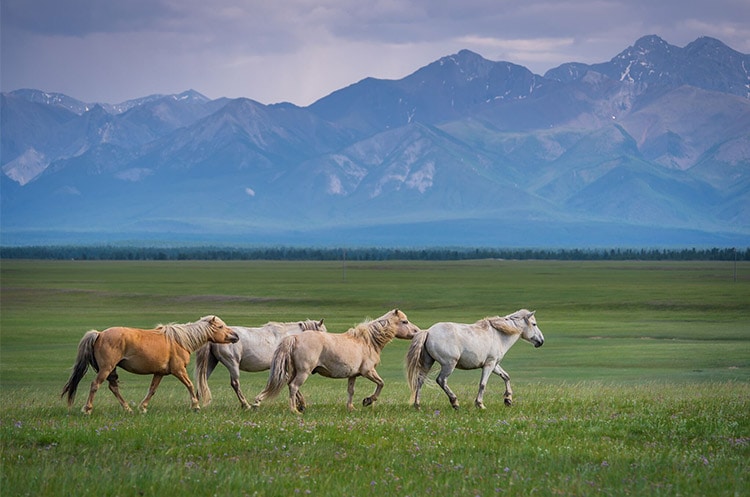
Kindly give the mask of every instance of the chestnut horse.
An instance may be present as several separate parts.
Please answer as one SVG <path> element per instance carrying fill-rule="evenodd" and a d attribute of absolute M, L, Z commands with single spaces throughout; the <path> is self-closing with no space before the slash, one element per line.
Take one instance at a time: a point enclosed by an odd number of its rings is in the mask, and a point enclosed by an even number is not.
<path fill-rule="evenodd" d="M 244 409 L 249 409 L 250 405 L 241 391 L 239 380 L 240 371 L 253 372 L 265 371 L 270 368 L 274 351 L 283 338 L 289 335 L 298 334 L 305 331 L 327 331 L 322 319 L 318 321 L 311 320 L 281 323 L 277 322 L 270 322 L 261 327 L 246 327 L 232 326 L 231 329 L 239 336 L 239 341 L 233 344 L 223 344 L 207 343 L 196 351 L 195 381 L 198 398 L 207 406 L 211 401 L 212 397 L 207 381 L 218 363 L 222 363 L 229 371 L 230 377 L 230 383 Z"/>
<path fill-rule="evenodd" d="M 265 389 L 257 395 L 251 407 L 257 408 L 265 398 L 276 396 L 286 383 L 289 388 L 289 401 L 290 409 L 294 414 L 305 410 L 304 398 L 298 395 L 299 390 L 309 376 L 316 373 L 328 378 L 348 378 L 348 396 L 347 407 L 350 412 L 353 408 L 352 401 L 356 377 L 363 376 L 376 384 L 375 392 L 363 400 L 363 406 L 369 406 L 376 401 L 385 383 L 374 368 L 379 364 L 381 351 L 394 338 L 411 339 L 419 330 L 401 310 L 394 309 L 381 317 L 361 324 L 341 334 L 321 333 L 303 333 L 284 338 L 274 354 L 268 381 Z"/>
<path fill-rule="evenodd" d="M 491 317 L 480 320 L 473 324 L 465 324 L 446 322 L 435 324 L 427 330 L 420 332 L 412 342 L 406 356 L 407 379 L 411 389 L 414 408 L 420 408 L 420 392 L 426 377 L 435 362 L 439 363 L 441 368 L 436 381 L 447 395 L 453 408 L 458 410 L 459 404 L 456 396 L 447 385 L 447 378 L 455 368 L 465 370 L 482 369 L 478 394 L 475 400 L 476 407 L 484 409 L 483 396 L 489 376 L 494 372 L 504 380 L 506 389 L 504 399 L 506 405 L 512 405 L 512 393 L 509 375 L 500 367 L 500 363 L 506 353 L 520 337 L 538 347 L 544 344 L 544 337 L 536 322 L 533 312 L 523 309 L 504 317 Z"/>
<path fill-rule="evenodd" d="M 101 332 L 94 330 L 87 332 L 79 342 L 77 358 L 71 375 L 60 396 L 66 396 L 69 407 L 73 404 L 79 383 L 91 365 L 98 374 L 91 384 L 88 400 L 82 409 L 84 414 L 91 414 L 94 397 L 99 387 L 106 379 L 109 383 L 109 388 L 126 411 L 133 412 L 119 392 L 117 366 L 136 374 L 154 374 L 148 393 L 138 407 L 145 413 L 149 402 L 164 376 L 171 374 L 177 377 L 187 388 L 190 394 L 192 409 L 199 410 L 199 403 L 186 369 L 192 352 L 207 342 L 224 343 L 235 343 L 238 339 L 237 335 L 217 316 L 207 316 L 194 323 L 161 325 L 151 330 L 123 327 L 111 327 Z"/>

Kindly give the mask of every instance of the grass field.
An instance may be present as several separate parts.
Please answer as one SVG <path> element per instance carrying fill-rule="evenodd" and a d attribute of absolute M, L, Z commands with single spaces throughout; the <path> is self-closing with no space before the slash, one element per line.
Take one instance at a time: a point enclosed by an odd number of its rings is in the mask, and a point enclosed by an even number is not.
<path fill-rule="evenodd" d="M 0 425 L 2 460 L 0 495 L 477 495 L 750 495 L 750 263 L 739 263 L 735 282 L 732 262 L 559 262 L 552 261 L 356 262 L 176 262 L 31 261 L 3 260 L 0 264 Z M 285 396 L 264 404 L 258 412 L 241 411 L 221 365 L 209 380 L 215 401 L 198 413 L 190 412 L 186 389 L 174 378 L 165 378 L 146 415 L 124 413 L 106 387 L 98 392 L 90 418 L 79 413 L 92 373 L 83 380 L 75 408 L 69 411 L 59 396 L 75 357 L 77 343 L 85 331 L 116 325 L 151 327 L 159 323 L 193 321 L 206 314 L 217 314 L 230 324 L 253 326 L 271 320 L 324 319 L 330 332 L 339 332 L 397 306 L 422 328 L 443 320 L 471 322 L 488 315 L 507 314 L 521 308 L 534 309 L 546 342 L 539 350 L 519 341 L 502 363 L 513 381 L 515 406 L 507 409 L 502 403 L 503 382 L 491 377 L 482 412 L 472 407 L 480 373 L 457 371 L 449 380 L 463 407 L 453 412 L 444 393 L 433 385 L 423 392 L 422 411 L 412 411 L 402 365 L 408 343 L 396 340 L 385 348 L 378 371 L 387 383 L 376 406 L 346 412 L 346 381 L 312 377 L 303 388 L 310 406 L 302 418 L 289 413 Z M 120 373 L 124 398 L 136 403 L 145 395 L 150 377 Z M 240 381 L 250 399 L 265 385 L 265 373 L 244 373 Z M 374 385 L 360 378 L 354 400 L 370 395 Z"/>

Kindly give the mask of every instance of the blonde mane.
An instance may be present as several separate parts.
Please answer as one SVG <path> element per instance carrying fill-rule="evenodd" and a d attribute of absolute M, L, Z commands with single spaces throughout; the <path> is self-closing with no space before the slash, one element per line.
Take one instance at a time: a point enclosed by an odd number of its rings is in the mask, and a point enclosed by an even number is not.
<path fill-rule="evenodd" d="M 485 322 L 493 328 L 507 335 L 513 335 L 520 334 L 523 330 L 516 324 L 516 320 L 523 319 L 529 315 L 530 311 L 522 309 L 513 313 L 503 317 L 497 316 L 484 318 L 476 323 L 481 324 Z"/>
<path fill-rule="evenodd" d="M 369 342 L 376 350 L 381 350 L 395 337 L 396 331 L 394 327 L 390 326 L 390 321 L 384 317 L 374 320 L 366 321 L 349 330 L 345 333 L 362 341 Z"/>
<path fill-rule="evenodd" d="M 157 330 L 164 334 L 167 338 L 175 342 L 187 350 L 192 352 L 208 342 L 212 331 L 210 323 L 210 316 L 199 319 L 201 320 L 193 323 L 179 324 L 172 323 L 158 326 Z"/>

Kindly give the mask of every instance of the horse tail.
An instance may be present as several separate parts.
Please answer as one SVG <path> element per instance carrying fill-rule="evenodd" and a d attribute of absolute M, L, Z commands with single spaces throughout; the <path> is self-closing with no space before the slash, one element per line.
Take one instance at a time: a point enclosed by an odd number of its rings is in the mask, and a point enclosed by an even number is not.
<path fill-rule="evenodd" d="M 196 391 L 197 397 L 206 405 L 210 404 L 212 400 L 212 395 L 209 387 L 207 381 L 213 371 L 218 363 L 218 360 L 213 352 L 213 348 L 211 343 L 206 343 L 196 351 L 196 365 L 195 369 Z"/>
<path fill-rule="evenodd" d="M 296 336 L 292 335 L 284 338 L 276 349 L 273 356 L 268 380 L 264 390 L 255 397 L 254 406 L 258 406 L 263 399 L 275 397 L 296 373 L 293 359 L 293 353 L 297 343 Z"/>
<path fill-rule="evenodd" d="M 94 330 L 86 332 L 79 343 L 77 357 L 70 377 L 63 389 L 61 394 L 61 398 L 67 394 L 67 402 L 69 407 L 73 405 L 78 385 L 87 372 L 90 364 L 97 372 L 99 368 L 93 352 L 93 347 L 101 332 Z"/>
<path fill-rule="evenodd" d="M 428 373 L 429 369 L 426 365 L 424 356 L 428 353 L 425 349 L 425 344 L 428 337 L 428 330 L 418 332 L 411 342 L 406 357 L 406 369 L 407 379 L 411 392 L 411 396 L 410 403 L 414 402 L 419 379 Z"/>

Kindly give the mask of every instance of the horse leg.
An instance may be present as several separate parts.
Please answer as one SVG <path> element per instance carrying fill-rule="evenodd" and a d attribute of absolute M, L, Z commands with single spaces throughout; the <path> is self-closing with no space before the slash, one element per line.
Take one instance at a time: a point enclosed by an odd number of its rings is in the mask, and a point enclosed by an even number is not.
<path fill-rule="evenodd" d="M 151 399 L 164 376 L 155 374 L 153 378 L 146 396 L 139 405 L 139 409 L 142 413 L 146 413 L 148 405 Z"/>
<path fill-rule="evenodd" d="M 421 408 L 421 390 L 425 380 L 424 376 L 420 373 L 417 379 L 417 381 L 414 398 L 413 407 L 418 410 Z"/>
<path fill-rule="evenodd" d="M 297 399 L 297 395 L 299 392 L 299 390 L 306 380 L 309 375 L 309 373 L 298 372 L 296 376 L 289 382 L 289 403 L 291 412 L 295 414 L 299 414 L 303 413 L 298 409 Z"/>
<path fill-rule="evenodd" d="M 347 410 L 350 412 L 354 410 L 353 402 L 353 398 L 356 379 L 356 377 L 348 377 L 348 385 L 347 389 L 348 395 L 347 406 Z"/>
<path fill-rule="evenodd" d="M 375 369 L 373 369 L 362 375 L 366 378 L 376 383 L 376 389 L 372 395 L 363 399 L 363 406 L 368 406 L 373 404 L 377 400 L 384 385 L 382 378 L 380 377 Z"/>
<path fill-rule="evenodd" d="M 510 378 L 507 372 L 501 368 L 499 364 L 497 364 L 494 369 L 493 372 L 498 375 L 502 378 L 505 384 L 504 402 L 506 406 L 512 406 L 512 391 L 510 382 Z"/>
<path fill-rule="evenodd" d="M 296 396 L 297 409 L 301 412 L 304 412 L 306 408 L 306 401 L 302 393 L 298 389 Z"/>
<path fill-rule="evenodd" d="M 228 368 L 230 372 L 230 384 L 234 390 L 241 404 L 242 409 L 250 409 L 250 405 L 249 403 L 241 391 L 239 379 L 240 374 L 239 369 L 239 364 L 234 364 Z"/>
<path fill-rule="evenodd" d="M 493 364 L 485 364 L 482 368 L 482 372 L 477 396 L 475 400 L 475 406 L 481 409 L 485 409 L 483 402 L 483 397 L 484 393 L 489 377 L 493 370 L 494 366 Z"/>
<path fill-rule="evenodd" d="M 418 410 L 420 409 L 421 405 L 421 390 L 426 379 L 428 373 L 431 369 L 435 361 L 427 353 L 422 366 L 422 367 L 418 373 L 416 386 L 414 396 L 414 400 L 413 407 Z"/>
<path fill-rule="evenodd" d="M 193 385 L 186 370 L 183 365 L 182 368 L 172 372 L 173 375 L 178 378 L 179 381 L 183 383 L 188 390 L 191 400 L 191 409 L 194 411 L 200 411 L 200 404 L 198 399 Z"/>
<path fill-rule="evenodd" d="M 109 385 L 110 390 L 115 396 L 120 403 L 123 408 L 128 412 L 132 412 L 133 411 L 121 395 L 119 389 L 119 378 L 116 369 L 113 369 L 109 376 L 107 378 Z"/>
<path fill-rule="evenodd" d="M 441 364 L 441 369 L 439 374 L 436 379 L 436 381 L 440 387 L 444 390 L 448 397 L 452 407 L 457 410 L 459 407 L 459 403 L 457 397 L 449 387 L 447 381 L 448 376 L 452 373 L 455 368 L 456 362 L 450 362 L 445 364 Z"/>
<path fill-rule="evenodd" d="M 108 369 L 100 368 L 100 369 L 93 381 L 92 381 L 88 398 L 82 409 L 82 412 L 87 415 L 90 414 L 93 408 L 93 399 L 101 384 L 108 378 L 110 373 L 114 369 Z"/>

